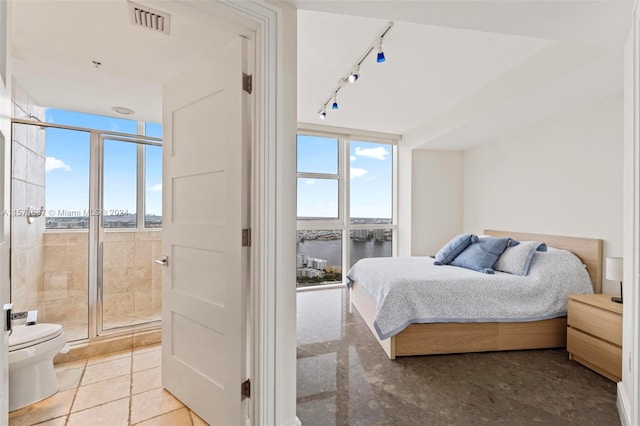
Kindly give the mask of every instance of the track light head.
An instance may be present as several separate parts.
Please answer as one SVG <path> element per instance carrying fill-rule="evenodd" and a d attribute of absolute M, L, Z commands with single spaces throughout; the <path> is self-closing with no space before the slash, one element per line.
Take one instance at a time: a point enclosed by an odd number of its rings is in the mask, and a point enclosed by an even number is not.
<path fill-rule="evenodd" d="M 352 70 L 347 79 L 350 83 L 353 83 L 357 81 L 359 77 L 359 73 L 360 67 L 359 65 Z"/>
<path fill-rule="evenodd" d="M 386 59 L 384 53 L 382 49 L 382 47 L 380 47 L 378 51 L 377 56 L 376 62 L 378 63 L 382 63 L 385 62 Z"/>
<path fill-rule="evenodd" d="M 323 120 L 326 118 L 326 113 L 325 109 L 323 109 L 319 111 L 319 118 Z"/>
<path fill-rule="evenodd" d="M 338 101 L 337 103 L 337 98 L 338 97 L 334 96 L 331 108 L 333 110 L 338 110 L 339 108 Z"/>

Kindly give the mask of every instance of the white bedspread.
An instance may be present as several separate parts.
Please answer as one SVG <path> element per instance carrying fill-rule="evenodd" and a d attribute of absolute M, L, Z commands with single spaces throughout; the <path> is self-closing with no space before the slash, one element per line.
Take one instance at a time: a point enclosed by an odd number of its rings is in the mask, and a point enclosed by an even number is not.
<path fill-rule="evenodd" d="M 374 325 L 380 339 L 385 339 L 401 331 L 412 323 L 455 322 L 521 322 L 542 320 L 566 315 L 568 294 L 593 292 L 591 280 L 584 266 L 577 257 L 568 251 L 549 248 L 548 252 L 535 252 L 528 276 L 519 276 L 498 272 L 491 275 L 453 266 L 433 266 L 433 258 L 426 257 L 366 258 L 356 263 L 348 273 L 349 283 L 355 282 L 366 290 L 376 303 L 378 312 L 374 321 Z"/>

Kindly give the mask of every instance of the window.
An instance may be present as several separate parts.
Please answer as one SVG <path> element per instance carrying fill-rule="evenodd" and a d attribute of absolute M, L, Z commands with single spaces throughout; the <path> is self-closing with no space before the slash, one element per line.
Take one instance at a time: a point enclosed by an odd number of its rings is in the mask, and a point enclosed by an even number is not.
<path fill-rule="evenodd" d="M 312 286 L 342 283 L 349 268 L 359 260 L 366 257 L 386 257 L 394 255 L 394 236 L 396 227 L 393 215 L 394 209 L 394 188 L 395 148 L 392 140 L 386 143 L 361 140 L 352 140 L 348 137 L 306 134 L 299 134 L 297 140 L 297 217 L 298 221 L 297 248 L 297 288 Z"/>
<path fill-rule="evenodd" d="M 102 222 L 105 228 L 119 229 L 126 228 L 162 228 L 162 143 L 153 139 L 140 142 L 135 135 L 142 135 L 161 139 L 163 130 L 160 124 L 47 108 L 45 121 L 53 123 L 98 130 L 94 131 L 64 130 L 53 128 L 46 129 L 47 211 L 47 229 L 88 228 L 89 217 L 88 202 L 90 134 L 94 133 L 103 138 L 102 165 Z M 127 135 L 115 135 L 111 132 L 123 133 Z M 82 200 L 83 206 L 74 200 Z"/>
<path fill-rule="evenodd" d="M 64 129 L 46 128 L 45 160 L 44 169 L 46 177 L 45 195 L 46 217 L 45 225 L 46 229 L 89 229 L 89 200 L 90 148 L 90 133 L 82 131 Z M 14 133 L 19 133 L 19 127 L 24 125 L 14 124 Z M 17 152 L 13 155 L 19 157 L 21 153 Z"/>
<path fill-rule="evenodd" d="M 160 228 L 162 225 L 162 148 L 158 146 L 147 145 L 144 147 L 145 153 L 145 181 L 146 185 L 145 196 L 145 215 L 144 224 L 145 228 Z"/>
<path fill-rule="evenodd" d="M 47 108 L 45 121 L 51 123 L 62 124 L 76 127 L 80 127 L 111 132 L 115 132 L 133 134 L 137 134 L 137 121 L 133 120 L 104 116 L 52 108 Z"/>
<path fill-rule="evenodd" d="M 103 207 L 104 213 L 102 217 L 104 228 L 137 228 L 137 211 L 136 207 L 137 201 L 137 144 L 133 143 L 109 140 L 104 140 L 103 179 Z"/>

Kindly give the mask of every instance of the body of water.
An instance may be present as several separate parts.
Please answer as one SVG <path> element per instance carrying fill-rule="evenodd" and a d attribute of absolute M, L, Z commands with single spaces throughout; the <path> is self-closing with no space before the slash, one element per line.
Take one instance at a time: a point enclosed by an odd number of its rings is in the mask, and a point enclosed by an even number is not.
<path fill-rule="evenodd" d="M 327 260 L 329 265 L 336 265 L 340 266 L 342 261 L 342 240 L 337 239 L 331 240 L 317 240 L 308 240 L 297 243 L 297 253 L 307 255 L 311 257 Z M 350 240 L 350 247 L 351 261 L 347 270 L 359 259 L 370 257 L 390 257 L 392 254 L 392 241 L 360 241 Z"/>

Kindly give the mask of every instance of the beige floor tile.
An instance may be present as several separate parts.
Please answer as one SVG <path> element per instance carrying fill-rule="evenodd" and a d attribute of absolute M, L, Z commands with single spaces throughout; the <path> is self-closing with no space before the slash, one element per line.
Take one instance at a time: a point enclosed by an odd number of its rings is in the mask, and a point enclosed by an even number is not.
<path fill-rule="evenodd" d="M 64 417 L 59 417 L 55 419 L 47 421 L 42 423 L 38 423 L 37 426 L 66 426 L 67 416 L 62 416 Z M 13 423 L 10 424 L 13 425 Z"/>
<path fill-rule="evenodd" d="M 129 398 L 123 398 L 109 403 L 71 414 L 68 421 L 67 426 L 86 426 L 90 425 L 127 426 L 129 414 Z"/>
<path fill-rule="evenodd" d="M 90 365 L 110 361 L 117 359 L 131 356 L 132 350 L 128 348 L 128 350 L 121 351 L 107 354 L 99 355 L 91 357 L 87 360 L 87 365 Z"/>
<path fill-rule="evenodd" d="M 155 367 L 155 368 L 134 372 L 132 376 L 132 394 L 134 395 L 140 393 L 145 392 L 152 389 L 158 388 L 162 386 L 162 374 L 161 367 Z"/>
<path fill-rule="evenodd" d="M 76 398 L 73 404 L 72 412 L 76 412 L 123 398 L 129 396 L 130 392 L 130 375 L 127 375 L 79 387 L 77 393 Z"/>
<path fill-rule="evenodd" d="M 141 426 L 192 426 L 192 422 L 189 411 L 186 407 L 157 417 L 155 417 L 137 424 Z"/>
<path fill-rule="evenodd" d="M 83 360 L 78 360 L 60 364 L 57 364 L 54 366 L 56 371 L 62 371 L 70 369 L 74 369 L 83 368 L 85 367 L 87 360 L 85 359 L 81 359 Z"/>
<path fill-rule="evenodd" d="M 162 388 L 158 388 L 133 396 L 131 403 L 131 423 L 134 424 L 178 409 L 184 407 L 182 403 L 174 397 L 168 392 Z"/>
<path fill-rule="evenodd" d="M 82 381 L 82 386 L 121 376 L 130 374 L 131 370 L 131 357 L 124 358 L 120 358 L 96 364 L 87 365 Z"/>
<path fill-rule="evenodd" d="M 203 420 L 192 411 L 190 411 L 190 414 L 192 418 L 193 424 L 195 426 L 209 426 L 209 424 Z"/>
<path fill-rule="evenodd" d="M 161 361 L 162 351 L 160 350 L 151 351 L 133 355 L 133 372 L 140 371 L 146 369 L 157 367 L 161 365 Z"/>
<path fill-rule="evenodd" d="M 75 390 L 62 391 L 44 400 L 39 402 L 15 411 L 9 414 L 9 421 L 12 426 L 16 426 L 31 425 L 60 417 L 69 413 L 75 392 Z"/>
<path fill-rule="evenodd" d="M 77 368 L 75 369 L 71 369 L 59 371 L 56 371 L 57 380 L 58 384 L 60 390 L 64 390 L 73 389 L 77 387 L 80 381 L 84 368 Z"/>
<path fill-rule="evenodd" d="M 152 351 L 159 350 L 161 349 L 161 344 L 159 344 L 161 343 L 143 346 L 138 347 L 133 349 L 133 354 L 135 355 Z"/>

